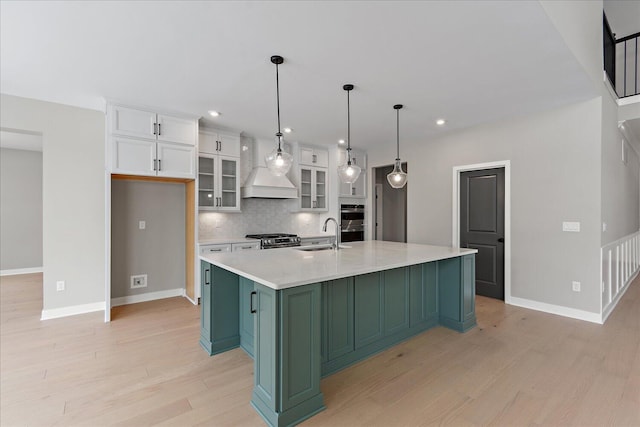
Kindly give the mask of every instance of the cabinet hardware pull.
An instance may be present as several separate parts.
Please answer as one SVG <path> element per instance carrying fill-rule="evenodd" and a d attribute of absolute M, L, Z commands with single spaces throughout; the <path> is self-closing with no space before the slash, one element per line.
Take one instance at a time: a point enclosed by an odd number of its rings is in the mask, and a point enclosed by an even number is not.
<path fill-rule="evenodd" d="M 242 246 L 241 249 L 250 249 L 253 247 L 251 246 Z"/>
<path fill-rule="evenodd" d="M 498 238 L 498 242 L 503 243 L 504 242 L 504 238 Z"/>
<path fill-rule="evenodd" d="M 351 190 L 352 191 L 352 195 L 355 196 L 356 194 L 356 190 L 354 186 Z"/>
<path fill-rule="evenodd" d="M 153 134 L 156 135 L 157 135 L 157 123 L 154 122 L 153 125 Z"/>
<path fill-rule="evenodd" d="M 153 162 L 154 162 L 153 165 L 153 170 L 156 171 L 157 169 L 157 159 L 154 159 Z"/>
<path fill-rule="evenodd" d="M 209 249 L 209 252 L 220 252 L 223 250 L 221 249 L 217 248 L 219 249 Z"/>
<path fill-rule="evenodd" d="M 205 285 L 210 285 L 210 271 L 211 270 L 207 269 L 205 271 Z"/>
<path fill-rule="evenodd" d="M 158 123 L 158 135 L 161 135 L 161 123 Z"/>
<path fill-rule="evenodd" d="M 254 295 L 257 295 L 257 293 L 256 291 L 252 291 L 250 295 L 250 313 L 254 314 L 255 313 L 257 312 L 253 305 Z"/>
<path fill-rule="evenodd" d="M 314 154 L 312 156 L 312 163 L 315 163 L 313 164 L 317 163 L 317 156 L 318 155 Z"/>
<path fill-rule="evenodd" d="M 158 159 L 158 171 L 161 171 L 161 159 Z"/>

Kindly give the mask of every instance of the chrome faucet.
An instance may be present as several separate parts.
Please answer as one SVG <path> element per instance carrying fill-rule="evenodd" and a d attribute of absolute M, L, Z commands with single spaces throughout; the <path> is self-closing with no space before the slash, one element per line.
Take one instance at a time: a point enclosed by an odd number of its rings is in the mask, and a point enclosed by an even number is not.
<path fill-rule="evenodd" d="M 328 231 L 327 230 L 327 225 L 329 221 L 333 221 L 335 224 L 335 238 L 334 247 L 336 250 L 340 249 L 340 230 L 339 225 L 336 219 L 332 217 L 330 217 L 325 220 L 322 230 L 324 232 Z"/>

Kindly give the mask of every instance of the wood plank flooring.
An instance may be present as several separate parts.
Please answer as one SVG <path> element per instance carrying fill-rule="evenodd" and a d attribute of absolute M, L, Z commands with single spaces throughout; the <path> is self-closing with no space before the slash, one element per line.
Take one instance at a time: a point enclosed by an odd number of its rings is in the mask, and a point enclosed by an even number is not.
<path fill-rule="evenodd" d="M 362 426 L 465 425 L 640 426 L 640 279 L 636 279 L 605 325 L 597 325 L 511 306 L 479 296 L 476 303 L 479 326 L 463 335 L 440 327 L 433 329 L 321 381 L 327 409 L 303 424 L 309 426 Z M 114 308 L 111 323 L 104 324 L 102 312 L 40 322 L 42 300 L 42 278 L 41 274 L 0 277 L 0 426 L 39 426 L 62 425 L 95 426 L 258 426 L 265 425 L 250 405 L 253 369 L 251 360 L 240 348 L 211 358 L 199 347 L 199 309 L 181 297 Z"/>

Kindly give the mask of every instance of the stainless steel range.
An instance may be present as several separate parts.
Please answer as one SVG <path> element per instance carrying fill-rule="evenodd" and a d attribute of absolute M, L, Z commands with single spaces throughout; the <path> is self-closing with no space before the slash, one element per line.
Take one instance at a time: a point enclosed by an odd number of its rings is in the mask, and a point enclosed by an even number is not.
<path fill-rule="evenodd" d="M 300 246 L 300 239 L 297 235 L 293 234 L 277 233 L 273 233 L 269 234 L 252 234 L 246 235 L 246 238 L 260 239 L 261 243 L 261 249 L 266 249 L 288 247 Z"/>

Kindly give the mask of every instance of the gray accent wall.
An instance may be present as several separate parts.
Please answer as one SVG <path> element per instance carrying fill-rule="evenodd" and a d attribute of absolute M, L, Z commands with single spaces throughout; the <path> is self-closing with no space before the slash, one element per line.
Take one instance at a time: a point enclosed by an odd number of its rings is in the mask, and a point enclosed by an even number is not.
<path fill-rule="evenodd" d="M 601 247 L 630 234 L 637 232 L 640 228 L 640 213 L 639 209 L 640 201 L 640 164 L 637 152 L 618 130 L 618 107 L 616 101 L 612 99 L 607 89 L 603 85 L 602 104 L 602 178 L 601 199 L 602 221 L 607 227 L 606 231 L 601 230 Z M 623 140 L 626 147 L 626 165 L 622 160 L 622 148 Z"/>
<path fill-rule="evenodd" d="M 43 134 L 43 310 L 48 310 L 90 304 L 86 309 L 97 309 L 105 300 L 105 118 L 104 112 L 1 94 L 0 99 L 0 127 Z M 65 291 L 56 291 L 57 280 L 65 280 Z"/>
<path fill-rule="evenodd" d="M 43 203 L 42 194 L 42 152 L 0 148 L 0 270 L 9 270 L 42 267 L 42 207 Z"/>
<path fill-rule="evenodd" d="M 401 189 L 395 189 L 387 182 L 387 175 L 393 171 L 394 166 L 389 166 L 376 168 L 376 184 L 382 184 L 383 209 L 382 216 L 383 220 L 382 235 L 382 240 L 400 242 L 407 242 L 406 213 L 406 207 L 407 187 L 408 183 Z M 375 225 L 375 217 L 368 221 Z M 404 164 L 402 169 L 408 172 Z M 375 208 L 370 211 L 375 213 Z"/>
<path fill-rule="evenodd" d="M 185 185 L 181 183 L 112 180 L 112 218 L 111 274 L 112 298 L 122 297 L 185 287 Z M 130 289 L 130 275 L 147 274 L 147 287 Z M 139 221 L 146 221 L 145 229 L 139 229 Z"/>
<path fill-rule="evenodd" d="M 512 253 L 511 295 L 515 297 L 596 313 L 600 311 L 600 284 L 599 276 L 601 165 L 601 100 L 596 99 L 540 113 L 452 132 L 443 131 L 442 136 L 421 141 L 402 141 L 402 159 L 408 159 L 409 172 L 408 189 L 408 242 L 441 245 L 452 245 L 452 221 L 453 167 L 505 160 L 511 160 L 511 235 Z M 374 167 L 389 163 L 389 149 L 384 148 L 368 150 L 370 165 Z M 562 221 L 580 221 L 581 233 L 562 232 Z M 572 292 L 571 281 L 581 281 L 582 293 Z"/>

